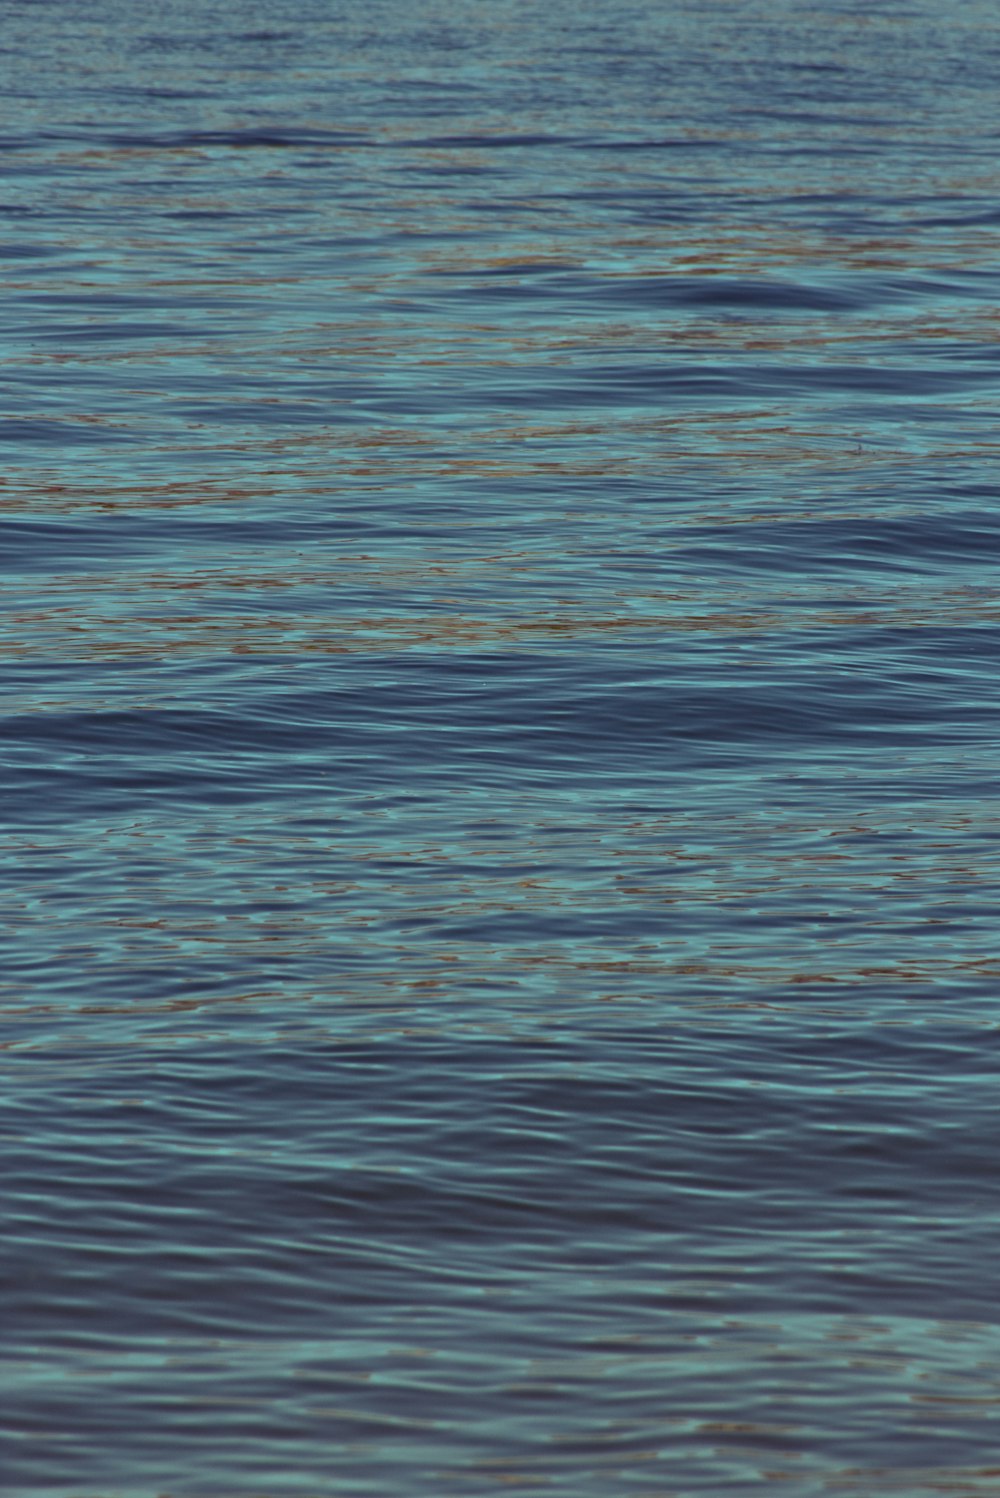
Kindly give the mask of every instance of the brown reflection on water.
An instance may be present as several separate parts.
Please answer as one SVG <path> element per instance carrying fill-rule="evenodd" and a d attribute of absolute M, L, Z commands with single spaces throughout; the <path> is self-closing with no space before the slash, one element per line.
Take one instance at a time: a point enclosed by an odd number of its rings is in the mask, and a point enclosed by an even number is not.
<path fill-rule="evenodd" d="M 824 606 L 821 598 L 790 616 L 736 598 L 729 610 L 709 606 L 694 595 L 635 590 L 626 607 L 605 614 L 575 606 L 539 607 L 536 613 L 506 612 L 501 602 L 487 616 L 466 612 L 458 600 L 445 596 L 417 597 L 410 613 L 393 609 L 361 614 L 337 607 L 337 593 L 352 568 L 355 581 L 364 574 L 366 558 L 347 556 L 332 571 L 311 571 L 285 578 L 213 572 L 202 576 L 69 574 L 48 579 L 44 607 L 9 607 L 3 648 L 12 660 L 45 659 L 58 652 L 76 659 L 173 659 L 198 655 L 285 655 L 302 657 L 406 650 L 476 652 L 572 640 L 582 645 L 606 640 L 691 634 L 770 638 L 792 625 L 798 630 L 839 631 L 870 627 L 922 630 L 931 624 L 963 626 L 990 624 L 1000 619 L 1000 599 L 961 589 L 931 593 L 916 583 L 888 598 L 859 599 L 857 605 Z M 364 583 L 376 595 L 381 588 L 394 592 L 404 580 L 414 587 L 489 581 L 489 573 L 441 560 L 409 573 L 376 567 Z M 329 591 L 330 605 L 271 613 L 263 600 L 300 589 Z M 194 610 L 171 599 L 194 600 L 199 594 L 210 595 L 216 608 Z M 245 596 L 255 607 L 238 610 L 219 607 L 219 599 Z M 490 564 L 528 570 L 531 564 L 516 555 Z M 737 658 L 732 665 L 753 673 L 758 663 L 751 658 Z M 45 710 L 46 698 L 35 693 L 36 710 Z M 100 608 L 105 594 L 114 606 Z"/>

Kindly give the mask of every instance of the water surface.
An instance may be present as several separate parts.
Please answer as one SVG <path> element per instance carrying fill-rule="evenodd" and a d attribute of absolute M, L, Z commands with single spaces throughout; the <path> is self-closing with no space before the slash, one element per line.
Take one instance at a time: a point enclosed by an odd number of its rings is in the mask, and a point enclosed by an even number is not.
<path fill-rule="evenodd" d="M 160 7 L 11 2 L 2 34 L 2 488 L 5 887 L 2 965 L 7 1490 L 53 1498 L 477 1498 L 481 1495 L 995 1494 L 1000 1372 L 996 1099 L 1000 579 L 997 78 L 1000 24 L 986 3 L 639 3 L 182 0 Z"/>

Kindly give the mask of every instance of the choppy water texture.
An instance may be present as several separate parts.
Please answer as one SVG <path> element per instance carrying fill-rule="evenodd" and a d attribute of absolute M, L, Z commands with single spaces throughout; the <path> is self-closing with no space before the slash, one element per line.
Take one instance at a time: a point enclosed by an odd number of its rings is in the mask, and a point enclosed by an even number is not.
<path fill-rule="evenodd" d="M 1000 17 L 990 4 L 462 0 L 191 0 L 155 5 L 11 2 L 4 6 L 2 550 L 6 863 L 2 981 L 7 1492 L 109 1498 L 478 1498 L 482 1495 L 995 1494 L 1000 1490 L 1000 1264 L 996 1183 L 998 812 L 1000 177 L 996 118 Z"/>

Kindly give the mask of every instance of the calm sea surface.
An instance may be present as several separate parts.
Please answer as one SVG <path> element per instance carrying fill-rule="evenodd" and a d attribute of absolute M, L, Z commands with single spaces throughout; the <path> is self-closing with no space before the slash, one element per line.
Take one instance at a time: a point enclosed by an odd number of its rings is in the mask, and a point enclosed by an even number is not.
<path fill-rule="evenodd" d="M 4 1492 L 72 1498 L 586 1498 L 1000 1493 L 1000 946 L 1000 684 L 1000 13 L 984 0 L 641 0 L 163 0 L 6 0 L 0 32 L 3 678 L 2 1073 Z"/>

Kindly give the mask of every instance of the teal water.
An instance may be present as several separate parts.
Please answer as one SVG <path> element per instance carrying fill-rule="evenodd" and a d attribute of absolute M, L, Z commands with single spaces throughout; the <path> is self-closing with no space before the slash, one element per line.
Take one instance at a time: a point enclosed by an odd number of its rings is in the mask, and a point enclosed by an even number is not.
<path fill-rule="evenodd" d="M 152 10 L 48 0 L 5 9 L 0 256 L 3 287 L 0 550 L 4 573 L 2 1054 L 6 1492 L 61 1498 L 478 1498 L 482 1495 L 995 1494 L 1000 1400 L 996 1185 L 998 577 L 998 18 L 986 4 L 567 4 L 181 0 Z"/>

